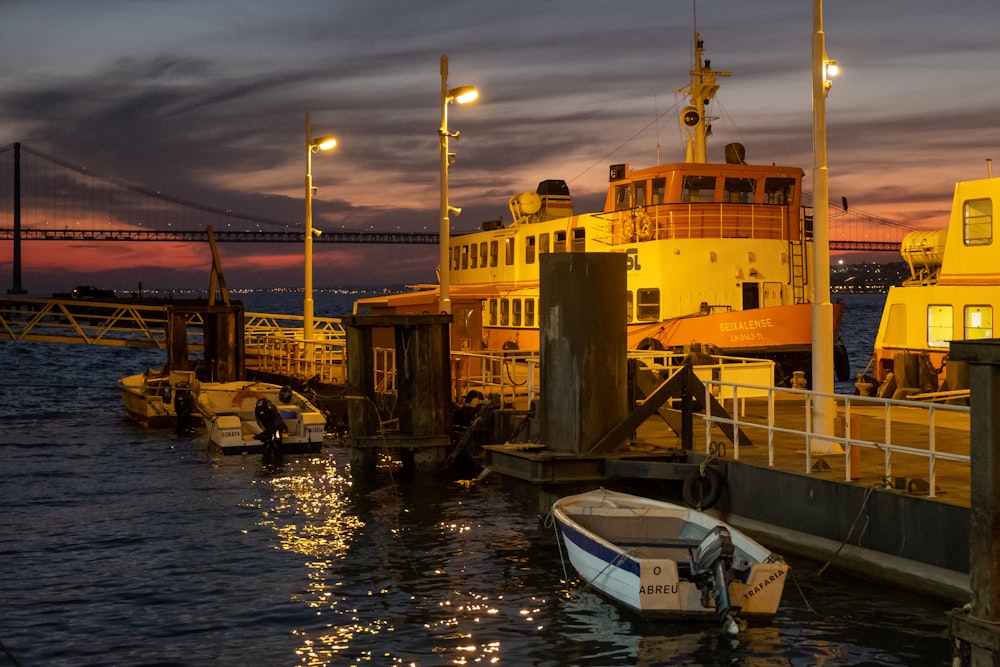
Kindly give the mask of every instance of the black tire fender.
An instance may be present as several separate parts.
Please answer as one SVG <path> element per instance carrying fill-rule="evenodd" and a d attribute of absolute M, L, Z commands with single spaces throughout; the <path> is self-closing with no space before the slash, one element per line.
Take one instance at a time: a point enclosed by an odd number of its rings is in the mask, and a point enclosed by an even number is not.
<path fill-rule="evenodd" d="M 663 344 L 659 339 L 648 337 L 641 340 L 635 349 L 642 351 L 652 350 L 655 351 L 662 351 L 665 349 Z"/>
<path fill-rule="evenodd" d="M 699 467 L 687 476 L 683 482 L 682 493 L 683 500 L 688 506 L 700 510 L 710 509 L 717 503 L 721 495 L 724 480 L 721 472 L 715 467 L 709 465 L 703 468 Z"/>

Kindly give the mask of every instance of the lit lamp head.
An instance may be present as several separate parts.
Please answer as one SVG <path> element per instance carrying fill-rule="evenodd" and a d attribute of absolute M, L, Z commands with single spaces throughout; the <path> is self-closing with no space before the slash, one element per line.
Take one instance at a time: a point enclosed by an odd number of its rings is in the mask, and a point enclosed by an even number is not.
<path fill-rule="evenodd" d="M 337 142 L 336 138 L 329 136 L 325 136 L 313 140 L 310 144 L 310 149 L 315 152 L 330 150 L 337 146 Z"/>
<path fill-rule="evenodd" d="M 455 102 L 459 104 L 466 104 L 474 101 L 479 97 L 478 89 L 474 86 L 463 86 L 451 89 L 449 89 L 447 97 L 447 101 L 451 102 Z"/>
<path fill-rule="evenodd" d="M 839 73 L 839 65 L 837 61 L 828 58 L 824 58 L 823 65 L 823 79 L 824 89 L 828 90 L 832 85 L 831 77 L 836 77 Z"/>

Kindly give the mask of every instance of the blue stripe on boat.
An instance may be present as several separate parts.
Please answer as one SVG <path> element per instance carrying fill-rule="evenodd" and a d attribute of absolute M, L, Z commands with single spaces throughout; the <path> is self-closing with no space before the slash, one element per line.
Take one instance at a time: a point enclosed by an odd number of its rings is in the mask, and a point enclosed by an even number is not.
<path fill-rule="evenodd" d="M 560 522 L 561 527 L 564 538 L 572 542 L 584 551 L 607 563 L 614 562 L 614 566 L 639 577 L 639 563 L 632 558 L 613 550 L 594 540 L 571 525 Z"/>

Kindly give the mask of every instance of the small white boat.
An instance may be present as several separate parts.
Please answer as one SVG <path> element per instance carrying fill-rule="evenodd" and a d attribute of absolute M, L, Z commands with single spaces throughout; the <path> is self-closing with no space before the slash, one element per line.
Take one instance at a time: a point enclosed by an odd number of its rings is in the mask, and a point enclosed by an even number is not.
<path fill-rule="evenodd" d="M 301 394 L 286 386 L 261 382 L 236 381 L 232 382 L 203 384 L 198 392 L 196 406 L 203 417 L 210 445 L 225 455 L 260 453 L 266 454 L 303 453 L 318 453 L 322 447 L 326 422 L 326 415 Z"/>
<path fill-rule="evenodd" d="M 606 596 L 640 614 L 681 619 L 719 619 L 728 631 L 734 632 L 748 621 L 770 618 L 777 612 L 789 567 L 782 558 L 720 520 L 688 507 L 600 489 L 559 499 L 551 507 L 570 561 L 583 579 Z"/>
<path fill-rule="evenodd" d="M 192 409 L 197 385 L 194 371 L 184 371 L 147 369 L 147 371 L 119 379 L 119 386 L 127 414 L 133 419 L 147 427 L 158 428 L 175 426 L 177 418 L 177 409 L 180 404 L 182 411 Z"/>

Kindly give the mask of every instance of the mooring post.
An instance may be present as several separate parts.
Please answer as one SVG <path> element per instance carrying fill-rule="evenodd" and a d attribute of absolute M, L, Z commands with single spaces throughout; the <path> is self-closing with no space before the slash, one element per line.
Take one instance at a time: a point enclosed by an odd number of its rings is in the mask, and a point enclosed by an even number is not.
<path fill-rule="evenodd" d="M 1000 339 L 952 341 L 949 360 L 968 362 L 970 371 L 970 570 L 971 604 L 964 608 L 950 612 L 950 633 L 957 646 L 956 656 L 963 667 L 995 666 L 1000 663 L 1000 560 L 995 551 L 1000 541 L 1000 410 L 995 409 L 1000 399 Z"/>
<path fill-rule="evenodd" d="M 681 398 L 681 440 L 682 448 L 687 451 L 693 451 L 693 410 L 692 381 L 694 374 L 692 363 L 690 358 L 685 360 L 682 372 L 684 374 L 683 379 Z"/>

